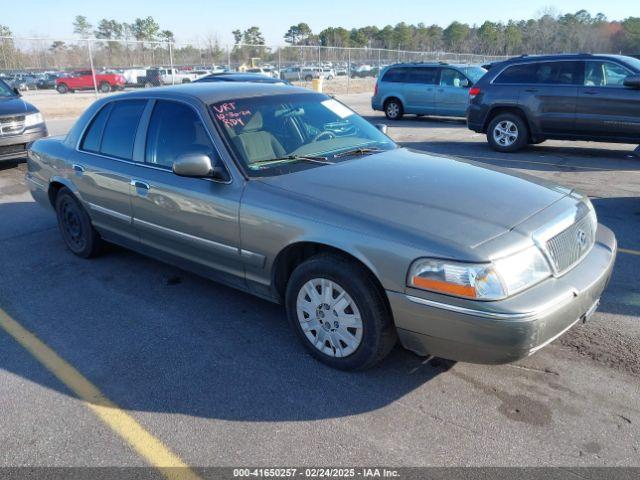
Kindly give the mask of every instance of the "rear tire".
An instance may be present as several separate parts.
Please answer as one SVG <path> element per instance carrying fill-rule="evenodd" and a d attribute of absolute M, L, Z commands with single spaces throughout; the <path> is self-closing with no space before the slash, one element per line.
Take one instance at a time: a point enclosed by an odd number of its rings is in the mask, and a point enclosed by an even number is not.
<path fill-rule="evenodd" d="M 403 118 L 404 112 L 402 103 L 397 98 L 391 98 L 386 101 L 384 105 L 384 110 L 386 118 L 390 120 L 399 120 Z"/>
<path fill-rule="evenodd" d="M 99 91 L 102 93 L 107 93 L 111 92 L 112 89 L 109 83 L 104 81 L 99 84 Z"/>
<path fill-rule="evenodd" d="M 67 247 L 76 255 L 83 258 L 90 258 L 99 254 L 103 245 L 102 239 L 92 225 L 89 217 L 82 205 L 68 188 L 64 187 L 57 193 L 55 204 L 59 230 Z"/>
<path fill-rule="evenodd" d="M 298 266 L 291 275 L 286 290 L 286 306 L 289 323 L 303 344 L 315 358 L 332 367 L 343 370 L 362 370 L 372 367 L 386 357 L 397 341 L 397 335 L 383 292 L 366 269 L 354 261 L 339 255 L 320 254 L 309 259 Z"/>
<path fill-rule="evenodd" d="M 529 140 L 529 132 L 525 121 L 518 115 L 511 113 L 503 113 L 495 116 L 489 124 L 487 132 L 487 141 L 493 150 L 503 153 L 511 153 L 519 150 L 526 146 Z"/>

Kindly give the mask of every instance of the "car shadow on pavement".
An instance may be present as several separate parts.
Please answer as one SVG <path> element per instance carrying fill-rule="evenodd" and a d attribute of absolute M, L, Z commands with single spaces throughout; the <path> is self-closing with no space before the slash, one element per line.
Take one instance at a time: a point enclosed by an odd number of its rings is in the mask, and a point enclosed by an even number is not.
<path fill-rule="evenodd" d="M 361 373 L 346 373 L 326 367 L 308 354 L 288 326 L 283 308 L 268 302 L 126 250 L 113 247 L 96 259 L 84 260 L 74 256 L 65 248 L 56 229 L 35 229 L 31 232 L 0 240 L 0 264 L 4 266 L 0 282 L 0 307 L 24 327 L 31 331 L 123 408 L 135 411 L 164 412 L 237 421 L 298 421 L 348 416 L 383 408 L 447 371 L 454 363 L 437 359 L 428 361 L 398 347 L 377 367 Z M 69 390 L 20 355 L 0 355 L 0 368 L 31 381 L 67 394 Z M 0 204 L 0 218 L 18 219 L 37 215 L 41 207 L 27 202 Z M 15 352 L 17 343 L 0 328 L 0 352 Z"/>
<path fill-rule="evenodd" d="M 373 124 L 385 124 L 391 129 L 397 127 L 420 128 L 438 129 L 441 128 L 457 128 L 466 129 L 466 120 L 462 118 L 444 117 L 430 117 L 424 116 L 418 117 L 414 115 L 405 116 L 402 120 L 389 120 L 382 114 L 374 115 L 368 114 L 370 115 L 362 115 L 364 119 Z"/>
<path fill-rule="evenodd" d="M 497 152 L 491 149 L 485 142 L 471 141 L 452 141 L 448 142 L 436 141 L 410 142 L 398 142 L 404 147 L 428 153 L 458 157 L 494 166 L 524 169 L 533 171 L 584 172 L 611 171 L 640 171 L 640 158 L 634 156 L 632 149 L 625 150 L 626 145 L 620 145 L 618 150 L 574 146 L 536 145 L 527 146 L 521 152 L 506 154 Z"/>
<path fill-rule="evenodd" d="M 616 261 L 611 281 L 603 296 L 599 311 L 636 317 L 640 317 L 640 297 L 637 286 L 637 273 L 640 269 L 640 256 L 632 253 L 619 252 Z M 619 248 L 626 250 L 640 253 L 640 204 L 640 197 L 615 197 L 611 198 L 593 198 L 592 202 L 596 210 L 599 222 L 609 228 L 615 233 Z"/>

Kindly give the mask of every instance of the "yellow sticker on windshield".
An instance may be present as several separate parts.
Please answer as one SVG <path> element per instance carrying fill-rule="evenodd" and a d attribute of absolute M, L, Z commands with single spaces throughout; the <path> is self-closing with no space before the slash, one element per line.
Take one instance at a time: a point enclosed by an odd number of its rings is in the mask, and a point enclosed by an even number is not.
<path fill-rule="evenodd" d="M 321 102 L 324 106 L 343 119 L 349 116 L 354 114 L 354 112 L 344 105 L 334 99 L 330 99 L 325 101 Z"/>

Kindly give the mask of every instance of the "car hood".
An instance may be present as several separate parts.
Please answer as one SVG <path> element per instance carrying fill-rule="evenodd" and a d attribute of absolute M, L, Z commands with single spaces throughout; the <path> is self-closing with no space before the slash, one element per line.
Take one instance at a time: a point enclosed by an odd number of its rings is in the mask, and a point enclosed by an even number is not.
<path fill-rule="evenodd" d="M 0 116 L 11 115 L 15 115 L 31 113 L 37 112 L 37 109 L 32 105 L 25 101 L 19 97 L 8 97 L 6 98 L 0 98 Z"/>
<path fill-rule="evenodd" d="M 509 173 L 473 162 L 426 154 L 401 148 L 322 167 L 312 168 L 286 175 L 262 178 L 265 183 L 314 200 L 334 209 L 351 213 L 380 225 L 385 224 L 423 238 L 439 239 L 469 248 L 475 247 L 502 234 L 570 193 L 568 189 L 530 177 Z"/>

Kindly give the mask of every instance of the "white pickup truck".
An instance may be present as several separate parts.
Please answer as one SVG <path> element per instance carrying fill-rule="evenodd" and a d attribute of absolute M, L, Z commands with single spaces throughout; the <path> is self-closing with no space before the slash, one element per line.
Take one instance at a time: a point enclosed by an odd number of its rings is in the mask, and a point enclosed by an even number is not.
<path fill-rule="evenodd" d="M 160 76 L 162 84 L 166 85 L 186 83 L 189 83 L 203 76 L 203 74 L 187 71 L 181 71 L 175 68 L 160 68 Z"/>

